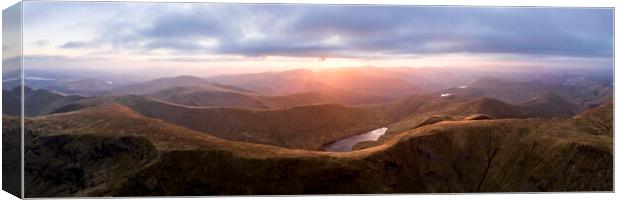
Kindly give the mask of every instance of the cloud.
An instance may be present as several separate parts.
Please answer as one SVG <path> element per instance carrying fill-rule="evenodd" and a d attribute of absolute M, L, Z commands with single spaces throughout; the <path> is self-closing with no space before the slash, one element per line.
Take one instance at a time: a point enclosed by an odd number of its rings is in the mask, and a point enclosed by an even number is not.
<path fill-rule="evenodd" d="M 96 43 L 85 41 L 70 41 L 58 46 L 61 48 L 91 48 L 96 47 L 99 45 Z"/>
<path fill-rule="evenodd" d="M 613 10 L 601 8 L 558 8 L 504 7 L 432 7 L 410 6 L 365 6 L 234 4 L 146 4 L 134 3 L 129 7 L 142 15 L 128 19 L 122 17 L 124 13 L 116 13 L 121 17 L 109 19 L 102 23 L 92 41 L 68 41 L 61 48 L 93 48 L 109 45 L 116 49 L 122 49 L 140 52 L 148 52 L 165 49 L 177 54 L 200 53 L 254 56 L 345 57 L 365 57 L 381 55 L 443 54 L 454 53 L 501 53 L 525 55 L 551 55 L 585 57 L 613 57 Z M 112 8 L 100 12 L 116 12 Z"/>
<path fill-rule="evenodd" d="M 50 42 L 47 40 L 38 40 L 33 42 L 32 41 L 32 45 L 33 45 L 37 47 L 46 47 L 50 45 Z"/>

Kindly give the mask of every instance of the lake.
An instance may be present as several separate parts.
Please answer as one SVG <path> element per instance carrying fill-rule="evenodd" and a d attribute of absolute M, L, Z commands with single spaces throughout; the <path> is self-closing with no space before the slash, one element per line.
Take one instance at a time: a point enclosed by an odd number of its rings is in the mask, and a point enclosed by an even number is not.
<path fill-rule="evenodd" d="M 351 151 L 355 145 L 361 142 L 368 141 L 377 141 L 381 136 L 385 134 L 388 129 L 389 128 L 383 127 L 369 132 L 348 137 L 329 144 L 324 147 L 324 150 L 329 151 L 336 152 L 340 152 Z"/>

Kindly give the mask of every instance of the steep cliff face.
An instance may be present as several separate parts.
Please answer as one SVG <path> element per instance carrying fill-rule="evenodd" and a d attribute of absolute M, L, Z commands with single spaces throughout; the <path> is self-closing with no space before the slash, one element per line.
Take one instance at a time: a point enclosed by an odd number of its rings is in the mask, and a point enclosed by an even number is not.
<path fill-rule="evenodd" d="M 398 133 L 373 147 L 350 152 L 338 153 L 288 149 L 264 145 L 227 141 L 159 120 L 142 116 L 123 106 L 115 105 L 105 109 L 91 108 L 74 112 L 37 118 L 27 121 L 32 130 L 28 130 L 27 141 L 26 182 L 30 192 L 26 197 L 47 196 L 115 196 L 261 194 L 376 193 L 489 192 L 560 191 L 611 191 L 613 187 L 612 121 L 607 120 L 610 106 L 598 106 L 574 119 L 520 119 L 445 121 Z M 597 134 L 589 133 L 591 126 L 596 127 Z"/>

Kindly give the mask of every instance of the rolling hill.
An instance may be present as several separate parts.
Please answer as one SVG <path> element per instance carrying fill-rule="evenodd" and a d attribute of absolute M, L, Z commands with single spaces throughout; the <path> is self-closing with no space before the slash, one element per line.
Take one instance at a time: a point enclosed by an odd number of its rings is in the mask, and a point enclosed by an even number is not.
<path fill-rule="evenodd" d="M 257 109 L 269 109 L 288 108 L 292 107 L 316 104 L 341 103 L 345 104 L 347 103 L 330 96 L 316 93 L 305 93 L 277 96 L 270 96 L 258 94 L 232 91 L 213 90 L 208 88 L 200 87 L 176 87 L 160 91 L 156 93 L 145 95 L 157 99 L 176 104 L 198 107 L 231 107 Z"/>
<path fill-rule="evenodd" d="M 419 91 L 410 83 L 402 79 L 374 74 L 363 73 L 355 69 L 330 69 L 314 71 L 300 69 L 280 72 L 270 72 L 250 74 L 224 75 L 208 78 L 211 80 L 225 84 L 248 88 L 266 95 L 277 96 L 311 92 L 323 94 L 334 97 L 338 99 L 348 99 L 348 101 L 360 100 L 359 104 L 385 103 L 395 98 L 409 95 Z"/>
<path fill-rule="evenodd" d="M 518 118 L 551 118 L 555 117 L 564 118 L 572 117 L 577 113 L 583 110 L 576 105 L 566 100 L 554 93 L 543 93 L 525 102 L 518 104 L 510 104 L 497 99 L 489 98 L 476 98 L 470 99 L 459 96 L 442 97 L 437 94 L 409 97 L 381 107 L 380 109 L 394 122 L 388 126 L 387 135 L 414 128 L 431 121 L 435 123 L 440 121 L 462 119 L 475 115 L 481 115 L 488 116 L 495 119 Z"/>
<path fill-rule="evenodd" d="M 540 118 L 563 117 L 571 117 L 580 111 L 579 107 L 556 94 L 547 92 L 539 95 L 522 103 L 514 105 L 495 99 L 489 98 L 478 98 L 468 101 L 450 106 L 444 111 L 437 111 L 434 113 L 441 114 L 464 116 L 475 114 L 483 114 L 488 115 L 494 118 Z"/>
<path fill-rule="evenodd" d="M 578 113 L 581 110 L 578 105 L 575 104 L 566 100 L 557 94 L 556 93 L 546 92 L 531 99 L 525 102 L 518 104 L 522 109 L 521 114 L 525 117 L 571 117 Z"/>
<path fill-rule="evenodd" d="M 241 92 L 252 93 L 253 91 L 238 87 L 220 84 L 197 77 L 193 76 L 178 76 L 174 77 L 169 77 L 156 79 L 148 81 L 131 84 L 119 87 L 104 92 L 101 94 L 110 95 L 122 95 L 131 94 L 135 95 L 156 93 L 165 90 L 177 87 L 200 87 L 204 90 L 221 91 L 232 91 Z"/>
<path fill-rule="evenodd" d="M 370 103 L 388 101 L 386 97 L 372 96 L 342 92 L 344 93 L 340 93 L 333 91 L 326 93 L 310 92 L 285 95 L 276 95 L 274 96 L 259 94 L 226 90 L 219 90 L 211 88 L 197 86 L 199 87 L 175 87 L 159 91 L 154 93 L 144 95 L 175 104 L 197 107 L 229 107 L 259 109 L 278 109 L 317 104 L 333 104 L 356 105 L 362 105 Z"/>
<path fill-rule="evenodd" d="M 520 107 L 512 105 L 496 99 L 488 98 L 478 98 L 450 106 L 448 106 L 445 110 L 441 111 L 434 111 L 434 113 L 461 116 L 465 116 L 473 114 L 483 114 L 488 115 L 494 118 L 522 118 L 522 110 Z"/>
<path fill-rule="evenodd" d="M 465 98 L 473 98 L 484 97 L 498 99 L 513 104 L 523 103 L 544 93 L 554 93 L 565 100 L 577 105 L 582 109 L 586 108 L 592 105 L 597 105 L 611 100 L 612 87 L 593 81 L 578 82 L 569 84 L 565 83 L 549 82 L 533 80 L 533 81 L 514 80 L 494 77 L 484 77 L 477 80 L 463 88 L 459 88 L 455 87 L 444 90 L 440 93 L 446 93 Z"/>
<path fill-rule="evenodd" d="M 146 95 L 152 97 L 168 102 L 187 106 L 202 107 L 229 107 L 246 108 L 265 109 L 269 107 L 249 93 L 244 93 L 232 91 L 201 87 L 199 86 L 192 87 L 175 87 L 159 91 L 151 94 Z"/>
<path fill-rule="evenodd" d="M 324 144 L 338 139 L 372 130 L 387 123 L 380 113 L 369 108 L 349 107 L 333 104 L 311 105 L 281 109 L 259 110 L 236 108 L 208 108 L 190 107 L 172 104 L 141 96 L 125 96 L 116 98 L 117 101 L 146 116 L 160 119 L 199 131 L 206 132 L 225 139 L 273 145 L 291 148 L 318 149 Z"/>
<path fill-rule="evenodd" d="M 60 93 L 68 95 L 93 96 L 98 94 L 99 92 L 112 89 L 117 86 L 109 81 L 101 80 L 103 79 L 91 78 L 67 79 L 58 78 L 60 79 L 37 77 L 27 77 L 24 81 L 25 85 L 26 86 L 33 89 L 42 89 L 57 93 Z M 3 83 L 3 90 L 11 90 L 21 84 L 21 80 L 18 79 L 14 80 L 9 80 Z"/>
<path fill-rule="evenodd" d="M 72 94 L 92 94 L 96 92 L 101 91 L 108 90 L 113 88 L 116 86 L 112 82 L 98 79 L 94 78 L 84 78 L 86 79 L 73 80 L 69 81 L 63 80 L 59 80 L 57 81 L 59 85 L 56 87 L 62 92 Z"/>

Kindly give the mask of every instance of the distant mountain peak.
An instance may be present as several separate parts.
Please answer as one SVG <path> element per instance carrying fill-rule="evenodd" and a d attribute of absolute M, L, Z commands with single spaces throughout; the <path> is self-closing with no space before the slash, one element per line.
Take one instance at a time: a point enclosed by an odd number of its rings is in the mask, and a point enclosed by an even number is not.
<path fill-rule="evenodd" d="M 171 80 L 188 80 L 203 81 L 207 81 L 204 79 L 199 77 L 188 75 L 178 75 L 180 76 L 166 77 L 150 80 L 153 81 Z"/>

